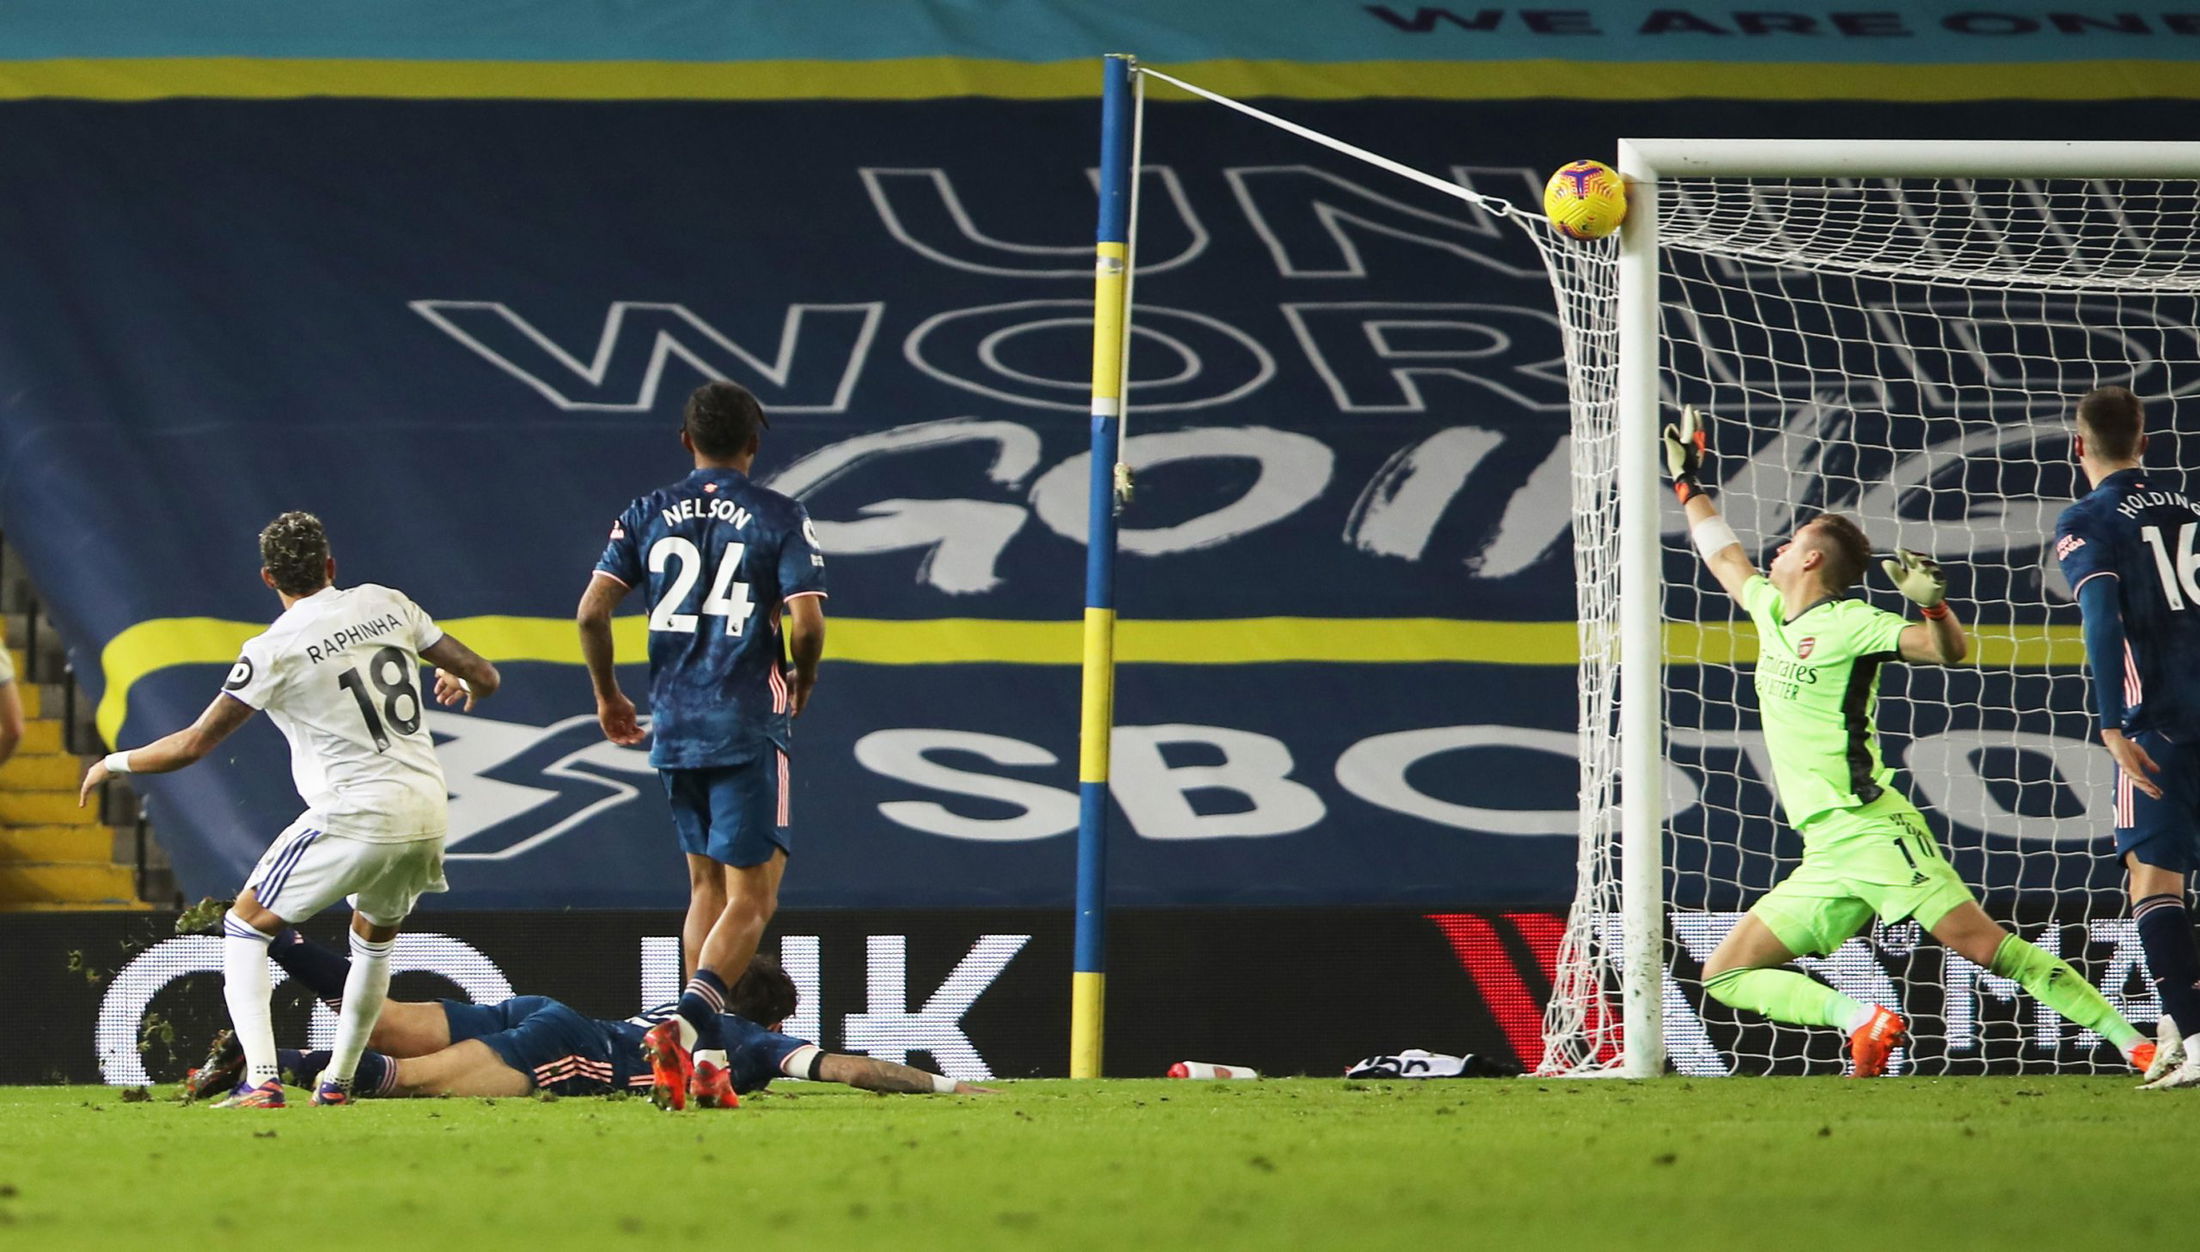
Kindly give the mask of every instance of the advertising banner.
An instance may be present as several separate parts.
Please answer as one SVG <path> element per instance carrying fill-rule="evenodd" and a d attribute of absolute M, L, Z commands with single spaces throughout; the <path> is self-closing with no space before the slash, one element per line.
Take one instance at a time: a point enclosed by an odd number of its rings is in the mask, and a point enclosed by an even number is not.
<path fill-rule="evenodd" d="M 259 581 L 254 533 L 279 510 L 308 508 L 328 523 L 342 581 L 395 585 L 507 672 L 507 688 L 470 716 L 430 710 L 453 797 L 449 908 L 677 907 L 685 882 L 646 758 L 597 735 L 570 616 L 612 520 L 631 498 L 687 472 L 675 434 L 685 394 L 714 376 L 753 388 L 771 414 L 756 477 L 806 504 L 831 565 L 829 659 L 795 737 L 791 906 L 1058 907 L 1071 883 L 1083 546 L 1094 112 L 1091 102 L 987 100 L 656 102 L 173 99 L 158 102 L 12 101 L 0 191 L 0 427 L 0 517 L 63 629 L 110 739 L 133 746 L 190 722 L 279 605 Z M 1112 890 L 1117 904 L 1468 905 L 1571 898 L 1575 796 L 1574 589 L 1565 382 L 1553 299 L 1535 255 L 1512 225 L 1204 104 L 1156 101 L 1146 124 L 1127 453 L 1138 480 L 1123 522 Z M 1362 100 L 1291 103 L 1300 120 L 1517 203 L 1533 204 L 1545 171 L 1629 132 L 1722 133 L 1739 124 L 1725 105 Z M 228 894 L 297 808 L 278 735 L 254 723 L 193 770 L 139 781 L 187 895 Z M 2161 136 L 2177 129 L 2161 110 L 2099 102 L 1942 111 L 1920 106 L 1765 104 L 1751 132 Z M 645 604 L 619 620 L 622 658 L 641 658 Z M 2086 839 L 2080 797 L 2051 837 Z"/>
<path fill-rule="evenodd" d="M 1121 911 L 1113 922 L 1105 1074 L 1156 1078 L 1184 1059 L 1249 1066 L 1269 1075 L 1338 1075 L 1359 1058 L 1416 1048 L 1534 1066 L 1542 1059 L 1542 1020 L 1564 916 L 1539 909 L 1174 909 Z M 801 1000 L 784 1031 L 827 1048 L 933 1067 L 961 1079 L 1060 1077 L 1067 1071 L 1070 919 L 1062 910 L 815 910 L 784 913 L 764 943 L 795 980 Z M 218 935 L 174 935 L 172 914 L 0 916 L 1 983 L 13 1003 L 35 1004 L 0 1041 L 0 1084 L 70 1081 L 130 1085 L 174 1083 L 224 1024 Z M 619 1019 L 678 996 L 678 913 L 576 912 L 443 913 L 397 940 L 393 999 L 496 1001 L 512 995 L 549 995 L 591 1016 Z M 1812 968 L 1856 997 L 1893 1003 L 1900 984 L 1913 1035 L 1898 1072 L 1973 1073 L 2117 1063 L 2114 1051 L 1988 973 L 1898 927 L 1876 927 Z M 1700 963 L 1738 915 L 1691 913 L 1678 916 L 1665 1029 L 1672 1067 L 1683 1074 L 1840 1072 L 1840 1031 L 1775 1030 L 1753 1016 L 1744 1020 L 1700 994 Z M 2131 923 L 2112 919 L 2068 925 L 2016 919 L 2025 936 L 2064 955 L 2142 1026 L 2160 1014 Z M 281 1046 L 327 1047 L 336 1018 L 293 981 L 277 985 L 275 1027 Z M 322 943 L 341 945 L 341 925 L 333 918 L 307 928 Z"/>

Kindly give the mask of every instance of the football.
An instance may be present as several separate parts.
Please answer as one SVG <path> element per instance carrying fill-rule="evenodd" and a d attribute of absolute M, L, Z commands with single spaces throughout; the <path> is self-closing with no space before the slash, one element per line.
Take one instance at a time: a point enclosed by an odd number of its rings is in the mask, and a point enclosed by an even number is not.
<path fill-rule="evenodd" d="M 1576 240 L 1603 238 L 1618 229 L 1626 215 L 1627 203 L 1624 184 L 1618 173 L 1601 162 L 1580 159 L 1563 167 L 1551 177 L 1544 191 L 1545 214 L 1560 232 Z"/>

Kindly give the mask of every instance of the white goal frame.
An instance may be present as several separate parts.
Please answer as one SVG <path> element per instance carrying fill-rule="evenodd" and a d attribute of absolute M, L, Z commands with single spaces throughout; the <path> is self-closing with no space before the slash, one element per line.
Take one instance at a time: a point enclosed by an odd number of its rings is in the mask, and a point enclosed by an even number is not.
<path fill-rule="evenodd" d="M 2200 142 L 2162 142 L 1906 140 L 1864 141 L 1626 139 L 1617 144 L 1618 169 L 1629 186 L 1629 215 L 1621 234 L 1618 267 L 1617 543 L 1619 564 L 1618 669 L 1622 695 L 1617 726 L 1620 776 L 1622 1015 L 1624 1032 L 1620 1072 L 1629 1077 L 1655 1077 L 1666 1070 L 1663 981 L 1666 968 L 1664 769 L 1661 612 L 1664 600 L 1659 511 L 1666 488 L 1659 449 L 1659 292 L 1658 183 L 1661 177 L 1868 178 L 2200 178 Z"/>

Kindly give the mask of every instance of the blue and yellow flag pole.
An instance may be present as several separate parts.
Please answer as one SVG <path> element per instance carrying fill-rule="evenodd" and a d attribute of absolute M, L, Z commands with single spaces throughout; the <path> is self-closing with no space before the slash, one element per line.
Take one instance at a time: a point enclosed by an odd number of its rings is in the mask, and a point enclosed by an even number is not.
<path fill-rule="evenodd" d="M 1070 1069 L 1071 1078 L 1096 1078 L 1103 1068 L 1107 831 L 1114 676 L 1115 471 L 1118 455 L 1126 357 L 1133 132 L 1134 128 L 1133 57 L 1118 53 L 1105 58 L 1093 323 L 1090 465 L 1080 741 L 1080 792 Z"/>

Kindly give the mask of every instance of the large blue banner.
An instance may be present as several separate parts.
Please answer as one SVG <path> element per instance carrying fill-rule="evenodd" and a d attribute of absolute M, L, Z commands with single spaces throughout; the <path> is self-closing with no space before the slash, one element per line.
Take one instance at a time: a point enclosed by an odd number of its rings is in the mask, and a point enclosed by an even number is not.
<path fill-rule="evenodd" d="M 256 529 L 283 508 L 311 508 L 328 522 L 343 580 L 394 584 L 507 669 L 507 689 L 470 716 L 432 712 L 454 799 L 450 905 L 672 906 L 685 890 L 660 791 L 643 758 L 597 736 L 570 616 L 611 520 L 631 497 L 685 473 L 676 415 L 694 384 L 727 376 L 755 389 L 773 416 L 757 475 L 806 502 L 834 564 L 829 653 L 816 703 L 797 726 L 794 860 L 790 905 L 1063 904 L 1072 875 L 1095 107 L 1089 102 L 520 103 L 293 101 L 13 102 L 0 184 L 0 514 L 65 628 L 109 734 L 136 745 L 197 715 L 240 644 L 278 611 L 257 577 Z M 1511 227 L 1208 106 L 1172 103 L 1148 117 L 1127 457 L 1142 470 L 1124 521 L 1113 888 L 1120 903 L 1554 902 L 1572 894 L 1575 700 L 1565 387 L 1551 293 L 1534 253 Z M 1564 159 L 1609 151 L 1615 132 L 1732 132 L 1731 108 L 1371 101 L 1291 105 L 1294 117 L 1522 203 Z M 273 728 L 255 725 L 194 770 L 142 782 L 187 894 L 228 892 L 297 805 Z M 2147 137 L 2167 125 L 2145 107 L 2089 104 L 1973 112 L 1762 105 L 1750 133 L 1964 132 Z M 640 618 L 622 618 L 622 656 L 639 659 Z"/>

